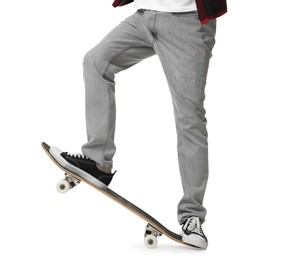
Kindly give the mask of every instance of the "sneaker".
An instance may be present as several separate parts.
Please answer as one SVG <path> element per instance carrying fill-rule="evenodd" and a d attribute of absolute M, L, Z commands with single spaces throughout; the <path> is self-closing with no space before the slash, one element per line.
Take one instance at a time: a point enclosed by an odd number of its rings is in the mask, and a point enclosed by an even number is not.
<path fill-rule="evenodd" d="M 109 185 L 116 171 L 113 173 L 106 173 L 98 169 L 96 162 L 83 155 L 79 154 L 68 154 L 70 153 L 60 151 L 57 147 L 51 147 L 50 152 L 52 155 L 61 166 L 74 173 L 97 186 L 97 187 L 104 188 Z"/>
<path fill-rule="evenodd" d="M 197 217 L 191 217 L 187 219 L 187 220 L 183 225 L 182 230 L 180 234 L 182 236 L 182 240 L 186 243 L 190 244 L 205 250 L 206 249 L 208 245 L 208 241 L 204 233 L 203 232 L 200 219 Z"/>

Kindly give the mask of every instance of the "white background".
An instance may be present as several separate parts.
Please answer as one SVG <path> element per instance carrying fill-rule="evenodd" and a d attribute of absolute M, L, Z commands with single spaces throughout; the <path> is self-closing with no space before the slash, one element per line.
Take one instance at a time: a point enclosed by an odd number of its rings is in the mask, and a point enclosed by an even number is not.
<path fill-rule="evenodd" d="M 149 250 L 144 247 L 143 238 L 145 223 L 130 212 L 84 184 L 64 195 L 58 194 L 54 186 L 63 176 L 39 146 L 42 141 L 70 152 L 79 152 L 81 146 L 86 140 L 84 109 L 84 85 L 82 75 L 82 62 L 84 54 L 96 44 L 117 24 L 135 11 L 132 5 L 114 9 L 110 0 L 63 1 L 11 0 L 0 3 L 0 69 L 1 157 L 0 207 L 0 259 L 99 259 L 119 256 L 146 259 L 170 257 L 174 259 L 260 259 L 302 259 L 302 232 L 303 165 L 302 160 L 303 133 L 302 26 L 300 1 L 267 0 L 243 1 L 228 0 L 229 13 L 218 20 L 217 37 L 209 72 L 206 99 L 209 139 L 210 175 L 205 201 L 208 213 L 204 229 L 210 241 L 209 249 L 204 252 L 193 250 L 161 236 L 157 249 Z M 117 152 L 114 159 L 114 169 L 118 170 L 111 187 L 148 212 L 177 233 L 180 229 L 176 217 L 176 207 L 182 192 L 178 169 L 175 128 L 171 98 L 159 60 L 155 56 L 116 76 L 117 122 L 116 138 Z"/>

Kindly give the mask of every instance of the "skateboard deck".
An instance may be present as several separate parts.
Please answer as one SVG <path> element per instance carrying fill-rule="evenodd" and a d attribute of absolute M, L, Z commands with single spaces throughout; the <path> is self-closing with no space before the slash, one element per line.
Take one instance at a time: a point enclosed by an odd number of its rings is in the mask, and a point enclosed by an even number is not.
<path fill-rule="evenodd" d="M 86 183 L 94 188 L 111 199 L 123 206 L 130 211 L 148 223 L 145 230 L 144 239 L 145 246 L 149 248 L 154 248 L 157 244 L 157 237 L 163 234 L 169 238 L 181 244 L 197 248 L 196 246 L 183 242 L 181 236 L 171 231 L 150 215 L 140 208 L 132 203 L 109 188 L 105 185 L 100 187 L 95 185 L 84 178 L 73 172 L 65 168 L 59 164 L 49 151 L 51 147 L 47 143 L 42 142 L 41 146 L 50 158 L 65 174 L 65 179 L 59 182 L 57 186 L 58 191 L 63 193 L 67 191 L 77 185 L 82 181 Z"/>

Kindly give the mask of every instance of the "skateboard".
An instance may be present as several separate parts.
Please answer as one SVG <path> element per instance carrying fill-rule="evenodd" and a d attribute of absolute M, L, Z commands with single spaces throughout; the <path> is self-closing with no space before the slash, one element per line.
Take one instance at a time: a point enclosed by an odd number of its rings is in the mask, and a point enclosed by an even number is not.
<path fill-rule="evenodd" d="M 183 242 L 181 236 L 171 231 L 150 215 L 140 208 L 132 203 L 109 188 L 105 185 L 99 187 L 90 182 L 84 178 L 60 165 L 52 155 L 51 156 L 50 149 L 51 148 L 47 143 L 42 142 L 41 146 L 50 158 L 65 174 L 65 178 L 57 183 L 57 189 L 60 193 L 64 193 L 68 191 L 78 185 L 81 181 L 91 186 L 100 192 L 124 207 L 142 219 L 147 223 L 145 230 L 144 237 L 144 243 L 147 248 L 155 248 L 157 245 L 157 237 L 159 237 L 163 234 L 169 238 L 181 244 L 196 248 L 199 247 Z"/>

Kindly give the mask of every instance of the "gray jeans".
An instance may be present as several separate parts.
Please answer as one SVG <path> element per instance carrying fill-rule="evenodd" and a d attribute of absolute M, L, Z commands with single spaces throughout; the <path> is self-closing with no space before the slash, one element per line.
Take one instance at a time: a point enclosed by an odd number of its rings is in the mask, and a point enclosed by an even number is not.
<path fill-rule="evenodd" d="M 98 44 L 86 54 L 83 61 L 86 103 L 86 115 L 88 142 L 82 146 L 82 153 L 106 168 L 112 169 L 114 156 L 116 149 L 114 142 L 116 108 L 115 107 L 115 74 L 123 70 L 127 69 L 148 57 L 157 54 L 164 70 L 172 98 L 176 125 L 178 160 L 184 194 L 178 206 L 178 220 L 181 225 L 190 216 L 196 216 L 200 218 L 203 224 L 207 210 L 203 206 L 203 200 L 208 178 L 208 148 L 205 112 L 204 106 L 206 78 L 212 49 L 215 43 L 216 19 L 211 20 L 201 26 L 197 12 L 174 13 L 162 12 L 140 9 L 123 21 L 116 27 Z M 147 76 L 152 72 L 146 71 Z"/>

